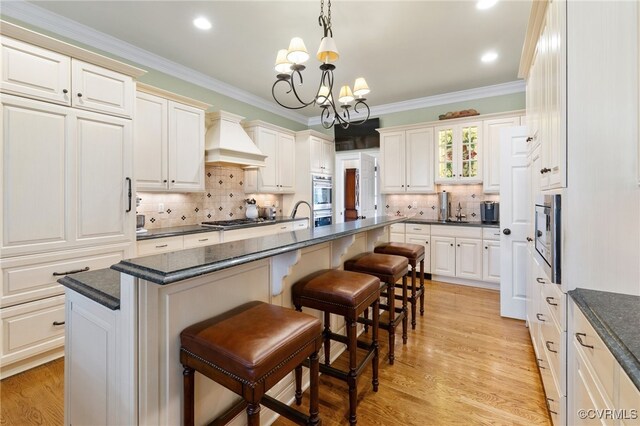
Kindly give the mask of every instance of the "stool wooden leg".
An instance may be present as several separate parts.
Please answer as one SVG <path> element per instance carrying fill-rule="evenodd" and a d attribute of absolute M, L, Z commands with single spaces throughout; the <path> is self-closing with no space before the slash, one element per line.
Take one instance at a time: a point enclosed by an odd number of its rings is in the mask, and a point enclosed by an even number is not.
<path fill-rule="evenodd" d="M 369 317 L 369 308 L 366 308 L 363 313 L 364 319 L 368 319 Z M 364 333 L 368 333 L 368 325 L 366 324 L 364 324 Z"/>
<path fill-rule="evenodd" d="M 389 318 L 388 321 L 390 325 L 388 329 L 389 347 L 389 353 L 388 357 L 390 366 L 394 364 L 395 354 L 395 327 L 393 324 L 395 321 L 395 283 L 387 284 L 387 294 Z"/>
<path fill-rule="evenodd" d="M 424 294 L 425 290 L 424 285 L 424 261 L 423 259 L 420 263 L 420 287 L 422 290 L 420 298 L 420 313 L 422 317 L 424 314 Z"/>
<path fill-rule="evenodd" d="M 296 385 L 295 392 L 295 397 L 296 405 L 301 405 L 302 401 L 302 365 L 300 365 L 295 368 L 295 381 Z"/>
<path fill-rule="evenodd" d="M 194 426 L 194 371 L 191 367 L 184 366 L 183 373 L 183 387 L 184 409 L 184 426 Z"/>
<path fill-rule="evenodd" d="M 402 280 L 402 302 L 403 306 L 402 307 L 404 316 L 402 322 L 402 334 L 403 344 L 407 344 L 408 335 L 407 337 L 408 325 L 408 310 L 407 306 L 408 302 L 408 296 L 407 279 L 406 275 L 403 275 Z M 416 306 L 413 303 L 412 306 Z"/>
<path fill-rule="evenodd" d="M 355 319 L 348 318 L 347 321 L 347 334 L 348 342 L 347 349 L 349 353 L 349 371 L 347 379 L 349 390 L 349 403 L 350 409 L 349 420 L 350 424 L 355 425 L 356 421 L 357 393 L 357 323 Z"/>
<path fill-rule="evenodd" d="M 374 355 L 372 359 L 372 368 L 373 376 L 372 383 L 374 392 L 378 392 L 379 382 L 378 374 L 379 366 L 379 344 L 378 340 L 379 322 L 379 298 L 373 304 L 373 314 L 372 337 L 372 344 L 374 348 Z"/>
<path fill-rule="evenodd" d="M 319 357 L 316 351 L 309 357 L 310 363 L 310 401 L 309 424 L 313 426 L 320 424 L 319 411 Z"/>
<path fill-rule="evenodd" d="M 412 329 L 416 329 L 416 306 L 418 302 L 417 297 L 417 287 L 416 266 L 415 263 L 412 267 L 412 282 L 411 305 L 411 323 Z"/>
<path fill-rule="evenodd" d="M 247 422 L 248 426 L 260 426 L 260 412 L 261 408 L 259 403 L 249 403 L 246 409 L 247 417 Z"/>
<path fill-rule="evenodd" d="M 330 353 L 330 349 L 331 341 L 329 336 L 331 331 L 330 328 L 330 313 L 325 311 L 324 314 L 324 351 L 325 357 L 324 364 L 328 366 L 330 365 L 331 361 Z"/>

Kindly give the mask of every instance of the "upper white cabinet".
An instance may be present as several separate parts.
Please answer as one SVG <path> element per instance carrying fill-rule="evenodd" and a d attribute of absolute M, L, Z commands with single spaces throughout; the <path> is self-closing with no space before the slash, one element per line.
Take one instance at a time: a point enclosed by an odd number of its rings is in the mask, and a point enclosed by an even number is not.
<path fill-rule="evenodd" d="M 311 173 L 333 174 L 334 153 L 335 149 L 333 141 L 324 139 L 314 136 L 310 136 L 309 140 L 311 156 Z"/>
<path fill-rule="evenodd" d="M 2 73 L 1 88 L 4 92 L 92 111 L 131 118 L 133 110 L 134 81 L 132 77 L 115 71 L 36 46 L 6 37 L 2 37 Z"/>
<path fill-rule="evenodd" d="M 296 150 L 294 133 L 282 128 L 259 121 L 252 121 L 244 125 L 245 130 L 263 154 L 267 156 L 265 160 L 265 167 L 245 171 L 245 191 L 256 193 L 295 193 L 295 170 Z"/>
<path fill-rule="evenodd" d="M 423 193 L 431 193 L 435 191 L 433 175 L 429 165 L 433 164 L 433 127 L 426 127 L 387 132 L 380 128 L 381 138 L 380 142 L 381 148 L 381 159 L 380 164 L 382 180 L 381 188 L 383 193 L 402 193 L 406 192 Z"/>
<path fill-rule="evenodd" d="M 483 185 L 483 189 L 484 193 L 499 193 L 500 189 L 500 142 L 501 130 L 503 129 L 520 125 L 520 117 L 507 117 L 503 118 L 493 119 L 483 121 L 483 153 L 482 157 L 484 162 Z"/>
<path fill-rule="evenodd" d="M 478 183 L 482 182 L 481 144 L 483 143 L 482 134 L 482 122 L 477 121 L 438 126 L 435 127 L 436 149 L 435 168 L 436 176 L 435 183 Z"/>
<path fill-rule="evenodd" d="M 135 139 L 135 172 L 137 189 L 143 191 L 161 191 L 192 192 L 204 190 L 204 138 L 205 132 L 204 111 L 209 105 L 185 98 L 148 86 L 139 84 L 136 100 Z"/>

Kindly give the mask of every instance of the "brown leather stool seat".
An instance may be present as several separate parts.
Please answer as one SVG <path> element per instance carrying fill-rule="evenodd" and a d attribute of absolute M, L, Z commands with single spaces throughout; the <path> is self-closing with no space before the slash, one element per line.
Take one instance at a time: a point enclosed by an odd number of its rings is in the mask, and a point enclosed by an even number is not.
<path fill-rule="evenodd" d="M 411 321 L 412 329 L 416 328 L 416 307 L 419 299 L 420 307 L 420 316 L 424 315 L 424 271 L 425 249 L 424 245 L 416 244 L 389 242 L 381 245 L 375 248 L 374 252 L 377 253 L 406 257 L 411 268 L 412 275 L 411 294 L 408 301 L 411 303 Z M 420 286 L 417 285 L 416 272 L 418 263 L 420 266 Z M 399 284 L 395 287 L 401 287 Z"/>
<path fill-rule="evenodd" d="M 295 283 L 292 288 L 292 301 L 298 311 L 305 307 L 319 310 L 324 312 L 324 347 L 325 357 L 324 364 L 320 364 L 320 371 L 330 376 L 338 378 L 347 382 L 349 387 L 349 418 L 350 424 L 356 424 L 357 390 L 357 380 L 368 361 L 372 361 L 373 378 L 372 383 L 374 392 L 378 390 L 378 336 L 380 280 L 374 276 L 339 270 L 322 270 L 306 277 Z M 347 372 L 334 368 L 330 364 L 330 348 L 331 340 L 335 340 L 346 344 L 349 355 L 349 371 Z M 372 342 L 368 343 L 357 339 L 357 319 L 368 307 L 372 307 L 374 313 L 372 323 Z M 330 323 L 330 313 L 345 317 L 347 336 L 331 333 Z M 366 356 L 358 365 L 357 358 L 357 347 L 367 350 Z M 298 378 L 296 388 L 296 403 L 300 403 Z"/>
<path fill-rule="evenodd" d="M 387 305 L 380 305 L 381 309 L 386 310 L 389 314 L 389 322 L 379 322 L 379 327 L 388 331 L 389 339 L 389 363 L 393 365 L 395 357 L 395 330 L 398 324 L 402 321 L 402 335 L 404 345 L 407 341 L 407 311 L 408 295 L 406 275 L 408 271 L 408 261 L 406 257 L 375 253 L 364 253 L 348 260 L 344 264 L 344 270 L 353 271 L 372 275 L 380 279 L 386 289 Z M 402 277 L 402 307 L 395 307 L 395 283 Z M 368 310 L 364 310 L 364 318 L 357 319 L 366 326 L 371 325 L 371 320 L 368 319 Z"/>
<path fill-rule="evenodd" d="M 184 369 L 184 425 L 194 425 L 194 370 L 243 397 L 242 401 L 216 420 L 220 424 L 230 420 L 246 407 L 249 425 L 259 425 L 260 403 L 294 421 L 309 424 L 318 424 L 318 385 L 319 365 L 317 353 L 322 344 L 322 323 L 315 317 L 289 309 L 257 301 L 242 305 L 223 314 L 187 327 L 180 335 L 181 345 L 180 360 Z M 293 370 L 298 368 L 308 357 L 311 371 L 310 402 L 309 417 L 291 409 L 286 405 L 266 395 L 267 391 Z"/>

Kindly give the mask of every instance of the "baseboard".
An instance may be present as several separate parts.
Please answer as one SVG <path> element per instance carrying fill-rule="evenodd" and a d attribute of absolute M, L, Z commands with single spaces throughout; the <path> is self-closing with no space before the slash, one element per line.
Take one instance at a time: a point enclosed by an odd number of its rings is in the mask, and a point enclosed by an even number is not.
<path fill-rule="evenodd" d="M 64 346 L 63 346 L 33 356 L 23 360 L 18 361 L 2 366 L 0 374 L 0 379 L 3 379 L 36 367 L 64 356 Z"/>
<path fill-rule="evenodd" d="M 495 283 L 480 281 L 471 280 L 454 277 L 438 275 L 431 275 L 431 280 L 446 283 L 481 288 L 495 290 L 500 290 L 500 283 Z"/>

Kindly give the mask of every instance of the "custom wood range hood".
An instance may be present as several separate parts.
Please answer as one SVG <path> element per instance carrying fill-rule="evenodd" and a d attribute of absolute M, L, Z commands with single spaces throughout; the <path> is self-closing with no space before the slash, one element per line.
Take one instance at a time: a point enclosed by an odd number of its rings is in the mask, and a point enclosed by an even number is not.
<path fill-rule="evenodd" d="M 206 113 L 206 123 L 207 129 L 205 139 L 205 164 L 220 165 L 228 164 L 239 165 L 246 168 L 265 167 L 265 156 L 251 139 L 239 123 L 245 118 L 225 111 Z"/>

